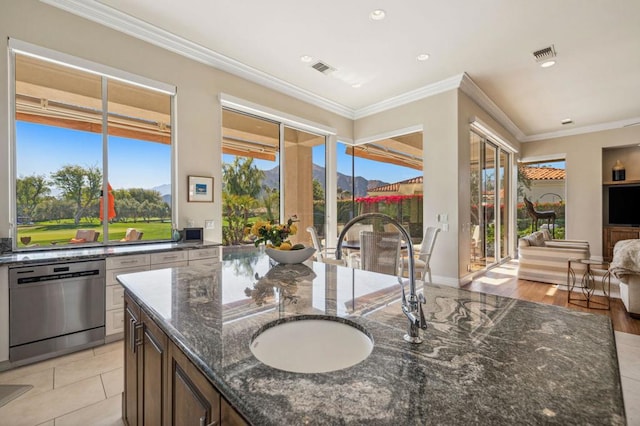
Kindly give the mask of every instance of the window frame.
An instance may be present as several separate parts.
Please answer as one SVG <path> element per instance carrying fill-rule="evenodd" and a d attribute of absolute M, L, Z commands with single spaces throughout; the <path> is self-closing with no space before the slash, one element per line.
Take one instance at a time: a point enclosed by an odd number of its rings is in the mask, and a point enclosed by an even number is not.
<path fill-rule="evenodd" d="M 69 246 L 56 246 L 32 248 L 18 248 L 18 217 L 16 192 L 18 175 L 17 165 L 16 114 L 16 54 L 23 55 L 95 75 L 101 77 L 102 129 L 101 135 L 102 139 L 102 190 L 106 195 L 108 182 L 108 144 L 109 140 L 108 127 L 108 93 L 106 88 L 110 80 L 118 81 L 169 96 L 170 100 L 171 151 L 170 158 L 171 196 L 171 223 L 174 224 L 178 214 L 178 197 L 180 192 L 177 183 L 177 149 L 175 129 L 176 117 L 177 90 L 175 86 L 77 57 L 9 37 L 8 44 L 9 84 L 9 145 L 8 168 L 10 185 L 9 192 L 9 228 L 12 241 L 12 250 L 17 252 L 47 249 L 52 250 L 69 249 Z M 103 241 L 89 244 L 83 244 L 77 248 L 109 246 L 126 244 L 116 240 L 110 241 L 108 237 L 109 221 L 103 221 L 102 227 Z M 108 212 L 108 203 L 104 202 L 102 214 L 107 218 Z M 167 239 L 146 241 L 143 243 L 151 243 L 171 240 L 171 235 Z"/>

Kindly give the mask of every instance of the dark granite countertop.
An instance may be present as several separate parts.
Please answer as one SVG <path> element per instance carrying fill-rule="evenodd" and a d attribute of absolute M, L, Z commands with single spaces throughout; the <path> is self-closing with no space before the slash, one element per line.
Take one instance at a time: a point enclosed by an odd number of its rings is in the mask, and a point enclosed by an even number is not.
<path fill-rule="evenodd" d="M 82 260 L 91 259 L 99 259 L 114 256 L 144 254 L 165 251 L 193 249 L 205 248 L 222 245 L 219 243 L 206 241 L 202 242 L 191 242 L 187 243 L 173 242 L 168 242 L 114 245 L 108 246 L 72 247 L 61 249 L 39 250 L 28 250 L 0 255 L 0 265 L 17 266 L 38 263 L 45 263 Z"/>
<path fill-rule="evenodd" d="M 121 275 L 117 279 L 194 363 L 199 366 L 233 406 L 255 425 L 478 425 L 543 424 L 574 425 L 594 424 L 621 425 L 626 424 L 614 337 L 609 317 L 436 285 L 425 286 L 427 326 L 424 343 L 415 346 L 402 340 L 408 324 L 399 304 L 400 287 L 394 277 L 321 263 L 271 266 L 265 256 L 223 251 L 223 262 L 215 267 L 184 267 Z M 329 373 L 304 374 L 281 371 L 260 363 L 248 348 L 253 334 L 264 325 L 284 317 L 300 315 L 339 316 L 357 322 L 373 336 L 374 346 L 371 356 L 353 367 Z"/>

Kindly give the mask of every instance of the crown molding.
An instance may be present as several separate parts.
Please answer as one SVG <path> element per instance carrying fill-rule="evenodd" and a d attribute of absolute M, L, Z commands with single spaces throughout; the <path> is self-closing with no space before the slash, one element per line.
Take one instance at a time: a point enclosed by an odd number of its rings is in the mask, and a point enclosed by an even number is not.
<path fill-rule="evenodd" d="M 352 120 L 358 119 L 447 91 L 458 88 L 473 100 L 508 131 L 520 142 L 527 142 L 613 129 L 638 122 L 640 118 L 620 121 L 527 136 L 511 120 L 473 81 L 466 72 L 362 108 L 354 109 L 325 98 L 228 57 L 119 11 L 94 0 L 40 0 L 41 2 L 100 24 L 201 63 L 208 65 L 328 111 Z"/>
<path fill-rule="evenodd" d="M 570 129 L 532 135 L 524 137 L 520 142 L 529 142 L 564 137 L 609 130 L 617 129 L 637 124 L 640 124 L 640 117 L 627 119 L 613 122 L 602 123 L 594 125 L 578 127 Z"/>
<path fill-rule="evenodd" d="M 235 60 L 138 19 L 105 5 L 92 0 L 40 0 L 41 2 L 87 19 L 173 52 L 245 79 L 350 119 L 354 119 L 354 110 L 306 90 Z"/>
<path fill-rule="evenodd" d="M 515 137 L 520 141 L 526 136 L 524 134 L 512 121 L 480 88 L 465 72 L 461 81 L 460 90 L 470 97 L 473 100 L 493 118 L 504 127 Z"/>
<path fill-rule="evenodd" d="M 405 93 L 370 105 L 356 110 L 354 115 L 354 119 L 359 119 L 397 107 L 441 93 L 458 88 L 463 78 L 464 74 L 460 74 L 437 82 Z"/>

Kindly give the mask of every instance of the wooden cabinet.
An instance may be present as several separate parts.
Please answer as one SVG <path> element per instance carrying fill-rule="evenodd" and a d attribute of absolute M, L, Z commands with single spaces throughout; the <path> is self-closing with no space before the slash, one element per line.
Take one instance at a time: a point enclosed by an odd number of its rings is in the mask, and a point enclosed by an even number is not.
<path fill-rule="evenodd" d="M 128 295 L 125 299 L 125 319 L 127 323 L 125 334 L 125 396 L 123 402 L 123 417 L 129 426 L 144 425 L 165 425 L 166 411 L 165 392 L 166 384 L 168 352 L 168 338 L 135 302 Z"/>
<path fill-rule="evenodd" d="M 148 425 L 241 426 L 249 425 L 236 410 L 223 398 L 215 387 L 206 377 L 166 335 L 126 292 L 124 298 L 125 344 L 124 388 L 123 405 L 123 419 L 128 426 Z"/>
<path fill-rule="evenodd" d="M 169 403 L 169 408 L 172 425 L 187 425 L 212 426 L 220 424 L 220 395 L 208 381 L 176 346 L 172 344 L 170 350 L 170 380 L 168 384 L 168 391 L 171 396 Z"/>
<path fill-rule="evenodd" d="M 640 238 L 640 228 L 636 227 L 628 227 L 617 226 L 613 227 L 604 227 L 603 232 L 603 256 L 605 261 L 611 261 L 613 256 L 613 249 L 616 243 L 621 240 L 632 239 L 636 239 Z"/>

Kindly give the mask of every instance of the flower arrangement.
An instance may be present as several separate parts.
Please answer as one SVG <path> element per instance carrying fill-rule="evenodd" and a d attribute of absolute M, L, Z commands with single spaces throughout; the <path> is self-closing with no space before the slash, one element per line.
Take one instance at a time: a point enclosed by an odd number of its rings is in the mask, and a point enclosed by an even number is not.
<path fill-rule="evenodd" d="M 286 224 L 272 224 L 268 222 L 260 221 L 256 222 L 251 228 L 250 232 L 253 236 L 257 237 L 254 242 L 256 247 L 262 243 L 271 248 L 277 248 L 281 250 L 288 250 L 295 249 L 296 245 L 292 245 L 288 238 L 291 235 L 295 235 L 297 232 L 297 227 L 294 223 L 298 221 L 297 216 L 294 215 L 288 219 Z"/>

